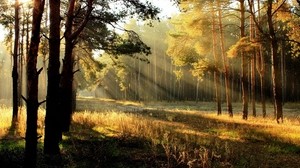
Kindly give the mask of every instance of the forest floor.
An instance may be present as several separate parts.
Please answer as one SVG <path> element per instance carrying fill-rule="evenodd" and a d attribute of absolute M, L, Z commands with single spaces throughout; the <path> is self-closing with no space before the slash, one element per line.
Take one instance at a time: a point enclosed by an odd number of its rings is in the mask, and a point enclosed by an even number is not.
<path fill-rule="evenodd" d="M 300 103 L 285 103 L 284 108 L 284 122 L 278 125 L 274 119 L 273 106 L 268 103 L 267 110 L 268 118 L 262 118 L 260 105 L 257 105 L 257 117 L 252 117 L 252 109 L 249 107 L 249 117 L 248 121 L 242 120 L 241 103 L 234 104 L 234 118 L 229 118 L 224 104 L 223 115 L 217 116 L 214 103 L 210 102 L 141 102 L 119 101 L 107 99 L 79 98 L 77 102 L 77 110 L 74 114 L 70 132 L 63 135 L 61 146 L 62 159 L 51 160 L 43 155 L 42 149 L 43 145 L 44 110 L 40 108 L 38 133 L 43 137 L 39 139 L 38 154 L 38 167 L 74 167 L 83 168 L 96 167 L 113 168 L 172 167 L 240 167 L 253 168 L 264 167 L 296 168 L 300 167 Z M 11 108 L 3 106 L 0 110 L 0 168 L 22 167 L 23 159 L 25 128 L 25 111 L 21 109 L 20 125 L 14 133 L 10 129 Z"/>

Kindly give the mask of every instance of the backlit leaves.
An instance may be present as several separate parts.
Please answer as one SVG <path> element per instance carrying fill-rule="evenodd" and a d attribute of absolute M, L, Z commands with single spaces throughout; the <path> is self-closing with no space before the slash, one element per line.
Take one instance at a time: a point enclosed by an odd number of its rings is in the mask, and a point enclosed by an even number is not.
<path fill-rule="evenodd" d="M 237 44 L 232 45 L 228 51 L 227 54 L 227 56 L 231 58 L 236 57 L 242 52 L 251 54 L 252 53 L 257 49 L 258 49 L 259 45 L 259 43 L 252 41 L 251 42 L 249 37 L 244 37 L 240 39 L 235 43 Z"/>

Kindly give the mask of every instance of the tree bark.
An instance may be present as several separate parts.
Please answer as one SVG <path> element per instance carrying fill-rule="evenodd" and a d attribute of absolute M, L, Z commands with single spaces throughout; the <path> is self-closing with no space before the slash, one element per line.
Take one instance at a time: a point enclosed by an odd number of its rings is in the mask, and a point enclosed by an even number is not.
<path fill-rule="evenodd" d="M 242 118 L 246 120 L 247 120 L 248 116 L 248 86 L 247 67 L 248 61 L 243 51 L 241 53 L 242 64 L 241 67 L 242 71 L 241 75 L 242 85 L 242 91 L 243 107 L 242 112 L 243 110 L 243 114 Z M 240 34 L 241 38 L 245 37 L 245 7 L 244 0 L 240 0 L 239 2 L 240 2 L 241 19 L 240 26 Z"/>
<path fill-rule="evenodd" d="M 256 54 L 257 54 L 258 67 L 258 71 L 260 76 L 260 92 L 262 108 L 262 113 L 264 119 L 266 116 L 266 109 L 265 92 L 265 62 L 263 52 L 263 48 L 261 44 L 260 43 L 259 50 Z M 260 1 L 261 0 L 258 0 L 257 4 L 258 12 L 258 22 L 260 23 L 261 18 Z M 257 36 L 259 35 L 259 31 L 256 25 L 256 30 Z M 251 12 L 251 14 L 253 17 L 253 18 L 255 22 L 255 17 L 253 12 Z"/>
<path fill-rule="evenodd" d="M 222 13 L 221 9 L 220 0 L 217 1 L 218 5 L 218 13 L 219 25 L 221 48 L 221 52 L 223 63 L 224 68 L 225 84 L 225 90 L 226 94 L 227 106 L 228 113 L 230 117 L 233 117 L 233 113 L 231 97 L 232 97 L 231 94 L 230 76 L 229 65 L 228 60 L 225 53 L 224 41 L 224 37 L 222 21 Z"/>
<path fill-rule="evenodd" d="M 267 18 L 271 47 L 271 52 L 272 72 L 273 92 L 275 105 L 276 119 L 279 124 L 280 120 L 283 122 L 282 100 L 282 90 L 281 73 L 280 60 L 278 57 L 278 40 L 276 36 L 273 20 L 273 14 L 272 12 L 273 2 L 272 0 L 268 0 L 267 9 Z"/>
<path fill-rule="evenodd" d="M 19 25 L 19 0 L 15 0 L 15 22 L 14 26 L 15 32 L 14 36 L 15 36 L 14 40 L 14 44 L 13 63 L 13 68 L 12 72 L 13 84 L 13 110 L 12 123 L 13 127 L 17 124 L 18 116 L 18 105 L 19 107 L 18 98 L 19 94 L 18 93 L 18 65 L 19 47 L 19 30 L 20 32 Z"/>
<path fill-rule="evenodd" d="M 61 123 L 61 117 L 59 111 L 59 88 L 60 76 L 59 72 L 60 64 L 60 9 L 60 0 L 51 0 L 50 3 L 50 29 L 49 48 L 49 52 L 48 75 L 48 81 L 46 105 L 45 129 L 44 148 L 44 153 L 51 155 L 60 155 L 59 142 L 61 135 L 61 127 L 59 123 Z"/>
<path fill-rule="evenodd" d="M 221 93 L 220 89 L 221 85 L 220 80 L 219 61 L 219 56 L 218 56 L 216 51 L 217 47 L 216 27 L 215 15 L 215 11 L 213 5 L 212 6 L 212 27 L 213 45 L 213 53 L 215 64 L 214 78 L 215 96 L 215 100 L 217 104 L 217 115 L 221 115 L 222 114 L 221 103 Z"/>
<path fill-rule="evenodd" d="M 75 31 L 73 25 L 73 24 L 75 8 L 75 0 L 69 0 L 69 5 L 67 14 L 67 18 L 65 28 L 65 53 L 64 57 L 60 83 L 60 97 L 62 98 L 60 103 L 60 110 L 62 118 L 61 127 L 63 132 L 65 132 L 69 131 L 69 127 L 71 122 L 71 116 L 73 112 L 72 98 L 73 80 L 74 74 L 73 70 L 74 64 L 74 58 L 73 51 L 75 44 L 76 40 L 86 25 L 89 19 L 89 17 L 93 9 L 92 4 L 93 6 L 93 0 L 88 0 L 87 9 L 85 16 L 79 26 Z"/>
<path fill-rule="evenodd" d="M 36 167 L 37 153 L 37 123 L 39 102 L 38 101 L 38 76 L 42 69 L 38 71 L 36 70 L 38 52 L 38 48 L 40 41 L 40 28 L 44 6 L 45 1 L 43 0 L 42 1 L 38 0 L 34 0 L 33 9 L 32 32 L 30 46 L 27 61 L 27 84 L 28 96 L 26 100 L 27 106 L 27 113 L 26 130 L 25 141 L 26 139 L 25 148 L 25 163 L 24 167 L 32 168 Z"/>
<path fill-rule="evenodd" d="M 252 110 L 252 114 L 255 118 L 256 116 L 256 67 L 255 69 L 256 63 L 256 51 L 253 51 L 253 53 L 251 53 L 251 86 L 251 96 Z M 251 15 L 250 16 L 250 41 L 253 42 L 255 38 L 254 18 L 253 17 L 255 16 Z M 251 5 L 248 6 L 253 9 L 251 10 L 254 10 L 254 5 L 253 0 L 251 0 Z"/>

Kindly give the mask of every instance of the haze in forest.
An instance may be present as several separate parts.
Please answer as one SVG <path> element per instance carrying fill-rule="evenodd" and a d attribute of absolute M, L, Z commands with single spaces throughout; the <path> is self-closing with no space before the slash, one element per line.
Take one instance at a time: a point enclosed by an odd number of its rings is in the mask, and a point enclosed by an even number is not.
<path fill-rule="evenodd" d="M 194 167 L 273 167 L 281 164 L 287 167 L 299 167 L 299 163 L 291 162 L 299 159 L 300 144 L 299 137 L 300 64 L 300 2 L 296 0 L 261 1 L 263 0 L 214 1 L 176 0 L 153 1 L 143 0 L 83 0 L 55 1 L 33 0 L 28 4 L 17 0 L 8 4 L 4 1 L 0 1 L 0 7 L 3 42 L 0 47 L 0 166 L 22 165 L 26 167 L 44 167 L 40 165 L 59 167 L 103 167 Z"/>

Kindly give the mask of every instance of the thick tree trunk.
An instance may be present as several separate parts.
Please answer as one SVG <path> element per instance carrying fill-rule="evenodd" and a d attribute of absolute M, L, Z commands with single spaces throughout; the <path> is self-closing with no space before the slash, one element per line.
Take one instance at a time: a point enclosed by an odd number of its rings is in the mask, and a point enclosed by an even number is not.
<path fill-rule="evenodd" d="M 19 47 L 19 8 L 19 0 L 15 0 L 15 22 L 14 26 L 15 32 L 14 44 L 13 63 L 12 77 L 13 79 L 13 112 L 12 121 L 12 125 L 16 125 L 18 121 L 18 105 L 19 107 L 18 99 L 19 101 L 18 95 L 19 97 L 18 90 L 18 65 Z"/>
<path fill-rule="evenodd" d="M 282 88 L 281 73 L 280 60 L 278 57 L 278 41 L 275 32 L 273 20 L 273 14 L 272 12 L 273 2 L 272 0 L 268 0 L 267 17 L 269 31 L 270 37 L 271 47 L 271 51 L 272 71 L 272 76 L 273 88 L 273 92 L 275 104 L 276 119 L 278 123 L 283 121 L 282 101 Z"/>
<path fill-rule="evenodd" d="M 60 97 L 62 98 L 60 103 L 60 110 L 62 118 L 61 123 L 61 128 L 63 132 L 65 132 L 69 131 L 69 127 L 71 122 L 71 117 L 73 110 L 72 100 L 73 96 L 72 95 L 73 83 L 74 71 L 73 73 L 74 61 L 73 51 L 75 44 L 75 42 L 78 37 L 83 30 L 87 23 L 90 15 L 93 9 L 92 7 L 93 3 L 93 0 L 88 0 L 87 5 L 87 10 L 85 16 L 79 26 L 76 30 L 72 30 L 74 29 L 73 24 L 75 8 L 75 0 L 69 0 L 69 5 L 67 14 L 67 18 L 65 26 L 65 52 L 61 77 L 60 84 Z"/>
<path fill-rule="evenodd" d="M 60 0 L 54 0 L 50 2 L 50 29 L 49 48 L 49 52 L 48 75 L 48 83 L 46 105 L 45 129 L 44 148 L 44 153 L 51 155 L 59 155 L 60 153 L 59 145 L 59 141 L 61 137 L 61 130 L 60 126 L 61 120 L 61 115 L 59 112 L 59 88 L 60 76 L 59 72 L 60 64 L 60 14 L 59 16 L 60 8 Z"/>
<path fill-rule="evenodd" d="M 73 42 L 76 37 L 72 35 L 73 31 L 73 24 L 75 5 L 75 0 L 69 0 L 69 4 L 66 23 L 65 28 L 65 51 L 61 76 L 60 83 L 59 88 L 60 86 L 60 98 L 61 96 L 60 103 L 60 111 L 62 119 L 61 124 L 61 128 L 63 132 L 68 131 L 69 131 L 70 121 L 72 113 L 72 98 L 73 74 L 73 69 L 74 63 L 73 50 L 74 46 Z"/>
<path fill-rule="evenodd" d="M 25 163 L 24 167 L 32 168 L 36 167 L 37 147 L 37 123 L 38 113 L 37 115 L 39 105 L 38 100 L 38 76 L 42 69 L 38 71 L 36 70 L 38 52 L 38 48 L 40 40 L 40 28 L 44 6 L 45 1 L 34 0 L 33 14 L 32 27 L 32 32 L 30 45 L 29 52 L 27 60 L 27 84 L 28 96 L 26 101 L 27 103 L 27 113 L 26 130 L 25 141 L 26 139 L 25 148 Z"/>
<path fill-rule="evenodd" d="M 73 72 L 74 58 L 72 53 L 74 45 L 71 43 L 73 42 L 66 38 L 66 43 L 65 54 L 63 62 L 63 68 L 61 76 L 60 87 L 60 97 L 62 98 L 60 103 L 60 112 L 62 119 L 61 125 L 62 127 L 62 131 L 65 132 L 69 131 L 69 127 L 71 122 L 71 117 L 73 110 L 73 104 L 72 106 L 73 100 L 72 101 L 73 95 L 72 97 L 73 89 L 73 80 L 74 74 Z"/>

